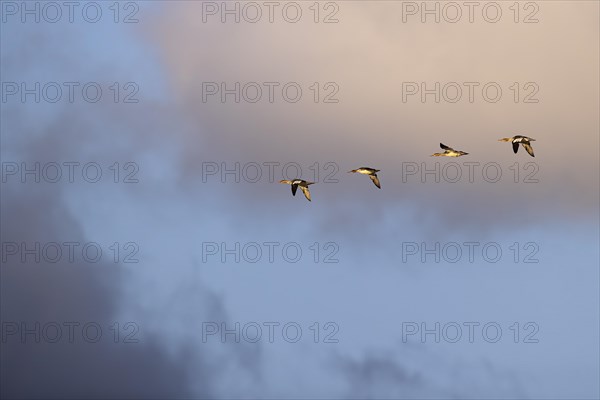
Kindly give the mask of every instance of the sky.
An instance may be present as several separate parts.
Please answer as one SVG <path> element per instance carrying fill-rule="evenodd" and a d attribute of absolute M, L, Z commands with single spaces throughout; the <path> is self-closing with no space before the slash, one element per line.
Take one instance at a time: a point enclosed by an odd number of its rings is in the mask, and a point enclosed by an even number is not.
<path fill-rule="evenodd" d="M 0 1 L 0 163 L 1 320 L 0 391 L 4 398 L 422 398 L 592 399 L 600 397 L 599 161 L 600 157 L 600 7 L 596 1 L 480 2 L 418 2 L 384 1 L 209 2 L 191 1 L 73 2 Z M 534 157 L 497 140 L 519 134 L 533 138 Z M 310 180 L 311 202 L 278 181 L 295 178 Z M 366 176 L 346 172 L 359 167 L 377 168 L 382 188 L 376 188 Z M 442 143 L 470 154 L 459 158 L 432 157 Z"/>

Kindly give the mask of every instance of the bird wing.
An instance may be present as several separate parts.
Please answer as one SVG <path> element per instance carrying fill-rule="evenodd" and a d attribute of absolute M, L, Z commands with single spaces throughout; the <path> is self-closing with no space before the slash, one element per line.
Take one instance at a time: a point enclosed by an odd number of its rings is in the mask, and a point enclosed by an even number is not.
<path fill-rule="evenodd" d="M 533 150 L 530 143 L 525 142 L 521 142 L 522 145 L 529 154 L 530 155 L 535 158 Z"/>
<path fill-rule="evenodd" d="M 376 174 L 372 174 L 374 175 L 369 175 L 370 179 L 372 180 L 376 187 L 377 186 L 380 190 L 381 188 L 380 182 Z"/>
<path fill-rule="evenodd" d="M 298 189 L 298 184 L 292 184 L 291 187 L 292 193 L 294 197 L 296 195 L 297 187 Z"/>
<path fill-rule="evenodd" d="M 303 192 L 307 200 L 311 201 L 311 198 L 310 193 L 308 187 L 300 186 L 300 188 Z"/>
<path fill-rule="evenodd" d="M 519 143 L 517 142 L 512 142 L 512 144 L 513 150 L 515 154 L 518 152 L 519 147 Z"/>
<path fill-rule="evenodd" d="M 453 149 L 451 147 L 447 146 L 442 143 L 440 143 L 440 147 L 445 150 L 449 150 L 453 151 Z"/>

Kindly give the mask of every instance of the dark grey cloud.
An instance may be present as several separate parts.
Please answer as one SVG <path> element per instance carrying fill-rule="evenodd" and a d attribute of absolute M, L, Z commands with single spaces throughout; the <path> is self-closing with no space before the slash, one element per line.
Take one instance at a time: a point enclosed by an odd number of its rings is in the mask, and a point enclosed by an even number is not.
<path fill-rule="evenodd" d="M 429 398 L 457 399 L 464 398 L 528 398 L 519 377 L 508 371 L 496 368 L 490 360 L 484 359 L 477 363 L 470 363 L 438 352 L 434 353 L 427 347 L 411 346 L 407 349 L 391 348 L 384 350 L 372 350 L 357 356 L 335 354 L 330 365 L 336 372 L 344 377 L 348 388 L 344 396 L 348 398 L 400 398 L 404 399 Z"/>
<path fill-rule="evenodd" d="M 345 376 L 350 387 L 347 395 L 352 398 L 376 398 L 380 397 L 401 398 L 411 398 L 414 394 L 426 389 L 426 385 L 419 373 L 411 371 L 395 362 L 392 358 L 373 354 L 366 354 L 362 359 L 357 360 L 350 358 L 341 358 L 338 360 L 340 372 Z"/>
<path fill-rule="evenodd" d="M 140 311 L 139 303 L 145 300 L 132 296 L 130 289 L 142 276 L 144 259 L 132 269 L 131 264 L 113 263 L 107 252 L 110 242 L 101 242 L 104 254 L 98 263 L 86 262 L 79 257 L 72 264 L 64 255 L 57 264 L 42 260 L 37 264 L 31 255 L 22 263 L 17 256 L 9 256 L 0 269 L 0 302 L 3 327 L 24 325 L 32 329 L 37 322 L 42 327 L 57 323 L 63 335 L 57 343 L 50 343 L 42 336 L 39 344 L 31 334 L 22 343 L 19 333 L 7 337 L 1 344 L 1 396 L 5 398 L 207 398 L 215 397 L 215 382 L 225 366 L 250 370 L 255 379 L 260 378 L 251 366 L 260 358 L 259 347 L 224 346 L 225 363 L 215 359 L 215 349 L 199 342 L 201 330 L 195 330 L 200 320 L 228 320 L 222 297 L 197 280 L 191 280 L 189 289 L 182 287 L 165 307 L 150 314 Z M 98 162 L 106 174 L 111 163 L 135 161 L 149 149 L 156 148 L 156 138 L 172 127 L 171 112 L 161 105 L 149 100 L 131 108 L 106 101 L 89 105 L 81 101 L 69 104 L 10 103 L 2 106 L 2 162 L 26 163 L 30 169 L 35 163 Z M 25 185 L 18 175 L 10 177 L 0 190 L 1 241 L 33 246 L 34 242 L 76 242 L 81 243 L 101 241 L 86 219 L 94 217 L 97 208 L 109 202 L 116 211 L 120 206 L 110 197 L 116 193 L 139 194 L 145 190 L 143 185 L 126 186 L 85 183 L 78 174 L 74 183 L 67 183 L 66 169 L 59 183 L 34 182 L 31 175 Z M 25 41 L 33 38 L 33 46 L 14 46 L 2 52 L 3 79 L 33 82 L 40 79 L 73 81 L 84 77 L 108 86 L 114 78 L 108 71 L 87 75 L 94 66 L 88 59 L 73 58 L 71 53 L 59 57 L 56 52 L 69 43 L 76 47 L 83 45 L 65 31 L 44 35 L 42 26 L 29 26 L 30 31 L 19 37 Z M 178 341 L 168 317 L 186 309 L 191 336 L 190 340 Z M 98 324 L 103 331 L 98 343 L 90 343 L 82 337 L 81 328 L 88 323 Z M 87 192 L 95 193 L 97 201 L 82 213 L 72 208 L 73 202 Z M 125 336 L 134 330 L 123 326 L 128 322 L 135 323 L 137 343 L 123 343 Z M 116 321 L 120 328 L 119 343 L 113 343 L 114 333 L 110 329 Z M 138 177 L 151 179 L 151 169 L 141 165 Z M 68 342 L 68 325 L 75 322 L 73 343 Z M 45 73 L 34 67 L 22 69 L 22 65 L 44 65 Z M 113 230 L 110 239 L 120 238 L 121 232 Z"/>
<path fill-rule="evenodd" d="M 35 343 L 35 336 L 25 336 L 24 344 L 18 335 L 8 336 L 2 344 L 2 398 L 72 398 L 87 397 L 110 398 L 136 398 L 190 397 L 188 362 L 184 359 L 174 359 L 166 353 L 160 339 L 150 332 L 144 333 L 144 324 L 131 315 L 131 320 L 139 326 L 138 343 L 113 343 L 112 333 L 108 329 L 115 321 L 119 321 L 118 311 L 124 274 L 119 265 L 104 261 L 94 264 L 81 261 L 72 263 L 63 257 L 58 263 L 44 262 L 36 263 L 30 256 L 24 264 L 18 258 L 8 257 L 1 270 L 1 311 L 3 324 L 16 323 L 20 329 L 23 322 L 30 330 L 38 322 L 42 327 L 49 323 L 56 323 L 62 327 L 62 338 L 56 343 L 49 343 L 42 334 L 40 343 Z M 74 216 L 64 206 L 59 185 L 51 185 L 43 189 L 34 187 L 14 190 L 14 186 L 2 185 L 2 241 L 32 244 L 36 242 L 63 241 L 87 242 Z M 98 323 L 103 330 L 99 343 L 90 343 L 83 339 L 80 328 L 87 323 Z M 68 329 L 63 323 L 79 323 L 79 329 L 75 328 L 74 343 L 68 343 Z M 208 380 L 205 394 L 210 394 Z"/>

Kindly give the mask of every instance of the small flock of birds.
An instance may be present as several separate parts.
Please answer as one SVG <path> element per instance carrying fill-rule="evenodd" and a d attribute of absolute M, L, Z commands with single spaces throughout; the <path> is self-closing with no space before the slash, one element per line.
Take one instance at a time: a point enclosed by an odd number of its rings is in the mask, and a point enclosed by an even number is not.
<path fill-rule="evenodd" d="M 515 135 L 517 136 L 499 139 L 502 142 L 511 142 L 515 155 L 518 151 L 520 143 L 530 156 L 535 157 L 531 144 L 535 139 L 520 135 Z M 292 195 L 295 196 L 299 186 L 308 201 L 311 201 L 309 186 L 315 183 L 300 179 L 296 179 L 292 180 L 281 180 L 280 184 L 287 184 L 291 185 Z M 369 176 L 369 177 L 377 188 L 381 189 L 381 185 L 377 173 L 381 170 L 365 167 L 361 167 L 347 172 L 350 173 L 357 173 Z M 431 156 L 459 157 L 470 153 L 454 149 L 441 143 L 440 146 L 444 151 L 443 153 L 435 153 Z"/>

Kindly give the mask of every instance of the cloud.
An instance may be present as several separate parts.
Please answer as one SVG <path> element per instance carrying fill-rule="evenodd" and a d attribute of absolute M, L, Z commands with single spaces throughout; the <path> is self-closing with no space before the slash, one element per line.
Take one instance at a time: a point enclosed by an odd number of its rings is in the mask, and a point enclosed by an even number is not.
<path fill-rule="evenodd" d="M 1 60 L 10 80 L 56 74 L 67 79 L 137 80 L 141 87 L 139 104 L 16 105 L 3 107 L 2 160 L 31 161 L 92 160 L 103 163 L 137 161 L 140 184 L 129 186 L 109 184 L 2 184 L 2 236 L 4 241 L 138 240 L 141 262 L 133 268 L 120 264 L 14 264 L 2 266 L 2 321 L 97 320 L 104 328 L 116 321 L 136 321 L 140 328 L 140 343 L 17 344 L 2 352 L 3 396 L 74 397 L 262 397 L 285 389 L 284 380 L 309 391 L 335 392 L 330 369 L 319 364 L 307 374 L 316 357 L 305 349 L 273 346 L 201 343 L 202 322 L 277 316 L 281 319 L 350 316 L 343 328 L 346 349 L 358 350 L 359 355 L 334 357 L 333 368 L 346 382 L 341 394 L 380 397 L 430 393 L 460 397 L 501 388 L 500 393 L 523 397 L 510 374 L 439 353 L 428 355 L 424 367 L 417 367 L 424 354 L 381 354 L 351 340 L 373 340 L 351 326 L 369 318 L 378 323 L 388 316 L 380 307 L 393 299 L 418 316 L 439 312 L 442 293 L 451 295 L 444 312 L 464 307 L 471 313 L 505 315 L 509 307 L 485 296 L 501 295 L 515 285 L 513 276 L 498 268 L 447 270 L 438 265 L 413 275 L 399 261 L 398 243 L 423 236 L 439 240 L 454 235 L 477 241 L 486 235 L 505 238 L 522 229 L 531 232 L 546 227 L 582 226 L 597 209 L 597 97 L 597 58 L 581 64 L 580 56 L 597 51 L 597 22 L 587 8 L 549 5 L 546 23 L 526 28 L 486 26 L 400 26 L 393 19 L 393 4 L 375 6 L 343 3 L 343 24 L 324 26 L 200 24 L 197 3 L 170 4 L 132 29 L 144 42 L 132 42 L 132 35 L 78 27 L 52 35 L 36 34 L 35 51 L 25 45 L 30 36 L 13 35 L 23 41 Z M 429 156 L 445 141 L 474 155 L 464 161 L 499 162 L 505 167 L 532 160 L 540 165 L 540 184 L 462 184 L 402 183 L 402 162 L 434 162 Z M 326 270 L 309 263 L 270 265 L 195 264 L 201 241 L 286 240 L 308 243 L 325 238 L 340 243 L 342 263 Z M 404 80 L 472 80 L 498 80 L 504 85 L 536 78 L 543 90 L 542 104 L 402 104 L 398 88 Z M 319 183 L 311 188 L 313 203 L 290 196 L 288 187 L 263 181 L 257 184 L 202 183 L 202 162 L 300 162 L 308 174 L 313 163 L 335 162 L 340 167 L 338 184 Z M 339 83 L 340 104 L 285 103 L 265 104 L 202 104 L 202 81 L 298 81 L 308 95 L 313 81 Z M 554 293 L 564 280 L 532 266 L 525 280 L 521 272 L 509 312 L 537 315 L 527 297 L 532 286 L 540 294 Z M 535 161 L 494 140 L 517 128 L 537 138 Z M 365 177 L 349 175 L 344 171 L 363 165 L 381 167 L 382 192 Z M 564 131 L 572 132 L 572 142 L 591 144 L 564 155 Z M 566 10 L 564 21 L 582 17 L 583 24 L 565 30 L 557 16 Z M 285 358 L 299 373 L 290 373 L 269 360 Z M 541 43 L 536 53 L 523 37 L 530 33 Z M 47 48 L 74 49 L 69 55 L 38 51 Z M 576 287 L 591 274 L 568 275 Z M 464 373 L 457 383 L 448 383 L 457 368 Z M 581 304 L 591 297 L 591 290 L 579 291 Z M 581 391 L 589 391 L 591 380 L 581 377 Z M 138 58 L 140 48 L 158 57 Z M 494 365 L 511 365 L 511 361 L 494 360 Z M 453 296 L 463 288 L 469 297 Z M 33 66 L 21 75 L 21 64 Z M 542 286 L 537 273 L 549 280 Z"/>
<path fill-rule="evenodd" d="M 348 389 L 344 397 L 355 398 L 400 398 L 404 399 L 423 398 L 494 398 L 500 396 L 507 398 L 523 398 L 527 397 L 517 376 L 508 371 L 496 368 L 486 359 L 474 363 L 451 356 L 445 355 L 443 350 L 433 353 L 430 348 L 405 345 L 401 348 L 388 348 L 385 352 L 373 350 L 358 356 L 349 356 L 337 355 L 332 364 L 339 374 L 343 375 L 347 383 Z"/>
<path fill-rule="evenodd" d="M 496 229 L 509 230 L 560 217 L 586 220 L 597 211 L 598 145 L 597 92 L 585 88 L 598 87 L 598 60 L 593 58 L 585 66 L 576 61 L 598 49 L 598 22 L 584 17 L 598 5 L 544 5 L 544 23 L 527 25 L 505 24 L 404 24 L 387 21 L 401 9 L 393 4 L 362 5 L 343 3 L 339 24 L 238 23 L 200 22 L 201 3 L 170 7 L 154 20 L 145 37 L 158 47 L 174 88 L 174 100 L 183 115 L 197 130 L 177 136 L 185 146 L 181 171 L 183 181 L 198 186 L 203 163 L 225 161 L 230 169 L 234 163 L 277 161 L 283 164 L 291 160 L 304 166 L 304 174 L 313 163 L 335 162 L 340 168 L 340 184 L 318 184 L 313 189 L 315 201 L 329 205 L 314 212 L 316 218 L 379 225 L 395 204 L 404 204 L 419 214 L 430 215 L 435 231 L 489 232 Z M 467 101 L 456 104 L 413 101 L 402 103 L 402 81 L 432 82 L 496 82 L 505 89 L 501 103 L 490 103 L 479 99 L 472 104 Z M 202 82 L 260 82 L 298 82 L 310 99 L 292 105 L 284 100 L 234 103 L 231 94 L 225 104 L 216 96 L 203 103 Z M 261 181 L 257 184 L 205 185 L 209 197 L 223 197 L 228 206 L 241 203 L 255 209 L 261 201 L 272 203 L 280 188 Z M 382 169 L 381 177 L 384 190 L 375 197 L 366 184 L 343 172 L 364 164 Z M 421 169 L 438 168 L 438 176 L 449 162 L 459 162 L 463 177 L 457 185 L 446 181 L 421 183 Z M 313 104 L 309 87 L 313 82 L 335 81 L 340 87 L 338 104 Z M 536 159 L 521 152 L 515 156 L 507 143 L 498 143 L 496 139 L 522 132 L 535 138 Z M 540 87 L 539 104 L 514 103 L 510 86 L 515 82 L 534 82 Z M 456 160 L 439 160 L 428 156 L 438 149 L 439 141 L 466 150 L 470 155 Z M 355 202 L 371 204 L 372 214 L 370 220 L 343 211 Z M 498 163 L 503 174 L 501 183 L 490 183 L 482 169 L 489 163 Z M 568 39 L 555 27 L 577 18 L 583 21 L 570 29 Z M 420 171 L 403 182 L 404 163 L 416 164 Z M 462 162 L 477 162 L 475 183 L 468 183 L 469 167 Z M 524 32 L 537 44 L 535 54 L 530 51 L 533 42 L 522 39 Z M 539 183 L 522 183 L 532 173 Z M 190 48 L 189 37 L 212 39 L 195 41 Z M 514 212 L 527 204 L 527 213 Z M 566 73 L 577 68 L 578 74 Z M 340 233 L 346 230 L 340 223 Z"/>
<path fill-rule="evenodd" d="M 228 320 L 222 297 L 197 282 L 194 292 L 180 290 L 170 305 L 193 314 L 193 321 L 183 320 L 192 334 L 186 340 L 178 341 L 170 316 L 183 316 L 168 307 L 157 312 L 155 302 L 145 303 L 153 295 L 146 287 L 142 295 L 132 288 L 149 276 L 144 269 L 147 263 L 127 264 L 112 262 L 111 243 L 121 240 L 123 232 L 116 228 L 115 214 L 122 205 L 113 200 L 124 194 L 130 202 L 134 196 L 146 194 L 144 185 L 113 184 L 110 165 L 139 161 L 141 181 L 160 180 L 164 170 L 150 168 L 140 160 L 159 149 L 163 158 L 170 157 L 172 149 L 163 144 L 163 133 L 172 127 L 172 111 L 150 97 L 129 108 L 108 101 L 43 104 L 14 102 L 2 106 L 2 162 L 24 163 L 31 169 L 36 163 L 95 162 L 101 166 L 105 179 L 96 184 L 84 182 L 77 168 L 74 183 L 69 183 L 66 167 L 59 183 L 51 183 L 43 179 L 37 184 L 31 174 L 27 183 L 21 183 L 19 174 L 2 183 L 1 199 L 2 209 L 1 237 L 3 243 L 23 244 L 77 242 L 75 262 L 70 262 L 65 252 L 56 264 L 43 257 L 39 263 L 30 254 L 23 263 L 18 255 L 9 256 L 1 269 L 1 309 L 3 329 L 15 326 L 33 328 L 39 323 L 42 336 L 40 343 L 30 334 L 22 344 L 20 333 L 8 336 L 2 344 L 2 398 L 73 398 L 90 397 L 113 398 L 168 398 L 213 397 L 218 389 L 215 377 L 222 376 L 224 367 L 248 369 L 261 354 L 241 346 L 225 348 L 221 353 L 207 346 L 199 346 L 200 331 L 189 325 L 207 318 Z M 75 59 L 16 45 L 2 54 L 3 73 L 10 80 L 36 81 L 40 79 L 73 81 L 90 75 L 105 88 L 125 73 L 112 71 L 95 72 L 94 57 Z M 34 36 L 36 49 L 48 49 L 60 43 L 78 48 L 85 45 L 90 30 L 77 28 L 80 36 L 68 34 L 69 28 L 45 36 L 43 26 L 29 26 L 32 31 L 19 37 L 23 39 Z M 87 262 L 81 258 L 81 245 L 90 242 L 98 242 L 104 254 L 98 263 Z M 112 210 L 112 224 L 107 233 L 91 222 L 106 206 Z M 102 329 L 100 342 L 92 343 L 83 338 L 81 330 L 88 322 Z M 44 336 L 44 327 L 61 326 L 61 340 L 51 344 Z M 76 323 L 74 343 L 69 342 L 67 323 Z M 90 195 L 93 203 L 80 212 L 79 207 Z M 39 68 L 20 69 L 25 59 Z M 136 343 L 122 343 L 127 335 L 132 333 Z M 213 357 L 220 355 L 228 360 L 225 366 Z M 119 333 L 118 343 L 113 342 L 116 322 Z M 161 279 L 162 275 L 150 270 L 151 279 Z M 179 288 L 168 287 L 160 291 L 166 293 Z M 155 308 L 153 313 L 148 313 L 147 305 Z M 189 302 L 192 298 L 196 302 L 193 309 Z"/>
<path fill-rule="evenodd" d="M 77 398 L 84 395 L 108 398 L 139 397 L 152 398 L 189 396 L 187 363 L 167 356 L 158 338 L 150 332 L 143 334 L 144 326 L 140 323 L 141 335 L 136 336 L 140 343 L 114 343 L 110 326 L 117 320 L 121 286 L 124 278 L 120 266 L 103 261 L 93 264 L 80 261 L 71 263 L 65 257 L 55 264 L 42 260 L 37 264 L 30 255 L 25 263 L 12 256 L 2 266 L 2 315 L 3 329 L 15 322 L 20 332 L 22 322 L 29 329 L 34 329 L 36 321 L 41 327 L 37 333 L 49 324 L 55 323 L 62 327 L 62 336 L 58 343 L 50 343 L 42 332 L 41 342 L 36 344 L 34 335 L 27 335 L 23 344 L 18 334 L 9 336 L 2 346 L 2 396 L 9 398 Z M 2 192 L 2 242 L 26 243 L 30 249 L 35 242 L 53 241 L 58 243 L 62 240 L 86 243 L 86 239 L 74 217 L 63 204 L 57 185 L 52 185 L 44 190 L 32 188 L 25 197 L 5 185 Z M 83 338 L 81 328 L 88 323 L 98 324 L 103 330 L 99 343 L 88 342 Z M 73 344 L 68 342 L 68 328 L 64 323 L 77 322 Z"/>

